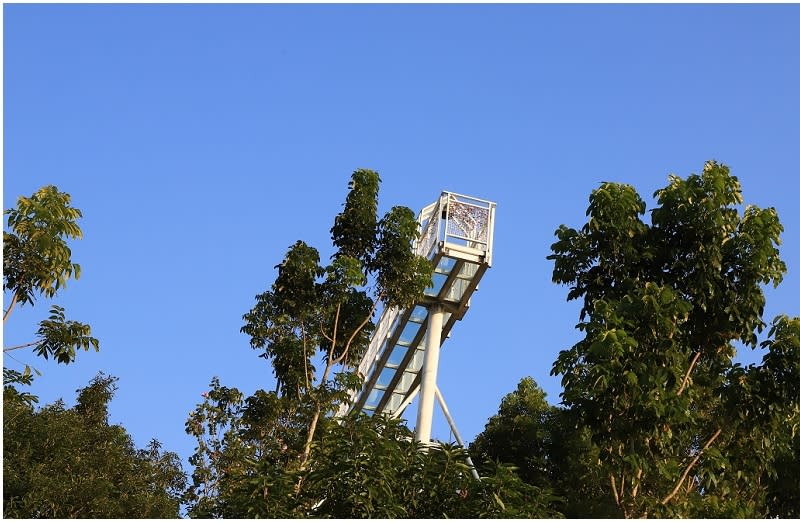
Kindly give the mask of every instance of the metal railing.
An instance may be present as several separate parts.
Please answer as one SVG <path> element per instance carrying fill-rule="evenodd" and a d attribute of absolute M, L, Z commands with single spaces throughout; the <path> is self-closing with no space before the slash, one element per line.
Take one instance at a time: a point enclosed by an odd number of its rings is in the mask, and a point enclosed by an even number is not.
<path fill-rule="evenodd" d="M 418 220 L 423 231 L 417 244 L 416 253 L 430 259 L 434 251 L 434 247 L 439 241 L 468 247 L 490 253 L 492 245 L 494 210 L 495 206 L 493 202 L 445 191 L 436 203 L 425 208 L 420 214 Z"/>

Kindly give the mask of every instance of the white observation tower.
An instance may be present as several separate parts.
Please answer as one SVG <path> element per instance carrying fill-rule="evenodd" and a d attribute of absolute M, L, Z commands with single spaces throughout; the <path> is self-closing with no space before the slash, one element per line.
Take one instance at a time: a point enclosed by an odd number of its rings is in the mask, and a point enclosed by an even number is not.
<path fill-rule="evenodd" d="M 419 393 L 419 400 L 415 439 L 430 444 L 434 399 L 437 399 L 459 444 L 464 445 L 437 385 L 437 378 L 440 349 L 456 322 L 462 319 L 469 307 L 471 297 L 485 271 L 491 266 L 495 209 L 496 203 L 444 191 L 439 198 L 420 212 L 418 220 L 422 233 L 415 245 L 416 253 L 429 259 L 434 266 L 433 285 L 425 290 L 423 296 L 414 306 L 407 309 L 389 308 L 383 311 L 366 352 L 358 367 L 358 372 L 364 379 L 364 386 L 354 396 L 350 408 L 343 407 L 339 414 L 354 410 L 371 414 L 379 413 L 398 418 Z"/>

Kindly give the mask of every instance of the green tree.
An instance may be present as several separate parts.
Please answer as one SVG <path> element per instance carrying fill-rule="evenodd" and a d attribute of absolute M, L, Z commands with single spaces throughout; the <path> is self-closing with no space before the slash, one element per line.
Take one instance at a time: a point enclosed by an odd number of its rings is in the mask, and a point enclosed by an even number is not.
<path fill-rule="evenodd" d="M 778 316 L 762 346 L 766 351 L 761 365 L 742 366 L 734 362 L 736 344 L 757 348 L 757 334 L 767 326 L 762 317 L 765 301 L 762 284 L 779 284 L 786 269 L 778 250 L 782 228 L 775 209 L 748 205 L 741 214 L 738 207 L 743 203 L 740 184 L 724 165 L 708 161 L 701 174 L 682 179 L 671 175 L 667 186 L 654 194 L 658 206 L 652 210 L 650 225 L 641 220 L 646 204 L 631 186 L 605 182 L 589 196 L 588 221 L 580 230 L 560 226 L 550 259 L 554 261 L 553 281 L 570 286 L 568 299 L 584 299 L 578 326 L 585 336 L 571 348 L 560 353 L 552 372 L 562 376 L 564 405 L 577 413 L 599 455 L 609 493 L 624 516 L 696 516 L 759 517 L 771 514 L 765 500 L 770 490 L 762 478 L 776 475 L 776 457 L 789 449 L 799 423 L 797 390 L 800 385 L 798 319 Z"/>
<path fill-rule="evenodd" d="M 500 461 L 517 466 L 519 476 L 527 483 L 543 487 L 551 485 L 552 460 L 549 454 L 549 448 L 552 443 L 554 417 L 558 410 L 547 402 L 545 393 L 532 378 L 528 377 L 521 380 L 516 390 L 503 398 L 497 415 L 490 418 L 483 432 L 479 434 L 470 446 L 470 452 L 482 462 Z"/>
<path fill-rule="evenodd" d="M 375 325 L 372 321 L 378 305 L 407 307 L 414 303 L 431 281 L 432 267 L 426 259 L 413 253 L 412 243 L 420 234 L 413 212 L 409 208 L 395 206 L 379 221 L 377 214 L 380 177 L 374 170 L 358 169 L 352 175 L 343 211 L 335 218 L 331 233 L 336 250 L 329 265 L 322 267 L 318 251 L 301 241 L 294 243 L 278 267 L 278 275 L 270 290 L 257 296 L 254 308 L 244 316 L 242 331 L 251 337 L 251 346 L 272 362 L 279 395 L 297 397 L 298 408 L 310 411 L 302 460 L 308 459 L 319 422 L 326 413 L 334 411 L 361 382 L 351 371 L 364 353 Z M 317 376 L 313 362 L 319 354 L 324 367 L 321 376 Z M 337 366 L 341 370 L 335 378 L 332 373 Z"/>
<path fill-rule="evenodd" d="M 77 221 L 82 215 L 80 210 L 70 205 L 71 195 L 59 191 L 55 186 L 45 186 L 29 197 L 19 197 L 16 208 L 7 210 L 3 213 L 8 216 L 8 230 L 3 232 L 3 290 L 11 295 L 9 304 L 3 315 L 3 323 L 7 321 L 16 305 L 33 305 L 37 297 L 53 298 L 71 277 L 80 278 L 80 265 L 72 262 L 70 249 L 67 244 L 67 239 L 82 239 L 82 233 Z M 46 359 L 51 357 L 60 363 L 69 364 L 75 360 L 77 349 L 89 349 L 100 350 L 98 340 L 91 336 L 90 325 L 66 319 L 64 308 L 52 305 L 49 318 L 41 321 L 34 341 L 15 346 L 3 347 L 4 355 L 14 358 L 9 352 L 32 347 L 35 354 Z M 4 368 L 4 385 L 21 384 L 30 384 L 32 378 L 31 367 L 25 364 L 24 372 Z M 28 401 L 36 401 L 35 397 L 27 393 L 20 396 Z"/>
<path fill-rule="evenodd" d="M 174 518 L 178 516 L 180 495 L 187 482 L 177 454 L 162 451 L 159 442 L 154 439 L 145 449 L 136 449 L 131 438 L 122 426 L 108 424 L 108 405 L 116 390 L 115 378 L 100 374 L 85 388 L 78 390 L 76 407 L 68 408 L 60 401 L 36 410 L 12 388 L 5 388 L 3 399 L 3 475 L 4 518 Z"/>
<path fill-rule="evenodd" d="M 775 457 L 775 473 L 762 477 L 767 489 L 767 497 L 766 501 L 770 516 L 787 519 L 795 519 L 800 518 L 800 437 L 792 433 L 786 433 L 792 442 Z"/>
<path fill-rule="evenodd" d="M 597 450 L 592 447 L 588 431 L 580 427 L 571 411 L 551 405 L 546 401 L 546 394 L 530 376 L 521 380 L 516 390 L 503 398 L 497 414 L 490 418 L 484 429 L 468 448 L 482 473 L 492 468 L 494 462 L 500 462 L 514 467 L 521 480 L 540 489 L 552 491 L 553 499 L 551 509 L 559 511 L 567 518 L 600 518 L 621 516 L 617 506 L 610 501 L 601 479 Z"/>

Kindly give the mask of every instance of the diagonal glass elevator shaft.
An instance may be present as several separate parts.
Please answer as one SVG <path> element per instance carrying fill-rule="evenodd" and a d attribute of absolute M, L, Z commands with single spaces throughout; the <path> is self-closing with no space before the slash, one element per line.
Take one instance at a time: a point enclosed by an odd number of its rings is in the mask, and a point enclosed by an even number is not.
<path fill-rule="evenodd" d="M 484 273 L 491 265 L 495 203 L 444 191 L 437 201 L 422 210 L 418 218 L 422 233 L 415 246 L 417 254 L 427 257 L 434 264 L 433 285 L 425 290 L 424 295 L 413 307 L 406 309 L 389 308 L 383 311 L 366 352 L 359 365 L 358 372 L 364 379 L 364 386 L 354 397 L 349 408 L 344 407 L 340 414 L 355 410 L 370 414 L 379 413 L 398 417 L 419 392 L 420 404 L 417 422 L 417 438 L 427 443 L 430 439 L 430 427 L 434 396 L 438 394 L 436 383 L 439 350 L 457 321 L 462 319 L 469 307 L 471 297 Z"/>

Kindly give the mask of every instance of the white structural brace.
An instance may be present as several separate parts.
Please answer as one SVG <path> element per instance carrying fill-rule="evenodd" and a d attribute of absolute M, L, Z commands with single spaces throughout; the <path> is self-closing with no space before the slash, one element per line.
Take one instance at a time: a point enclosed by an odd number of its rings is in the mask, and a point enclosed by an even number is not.
<path fill-rule="evenodd" d="M 466 449 L 466 446 L 458 431 L 455 423 L 444 400 L 443 396 L 437 386 L 436 391 L 436 397 L 452 431 L 459 445 Z M 473 476 L 477 480 L 481 480 L 470 456 L 466 455 L 466 460 Z"/>

